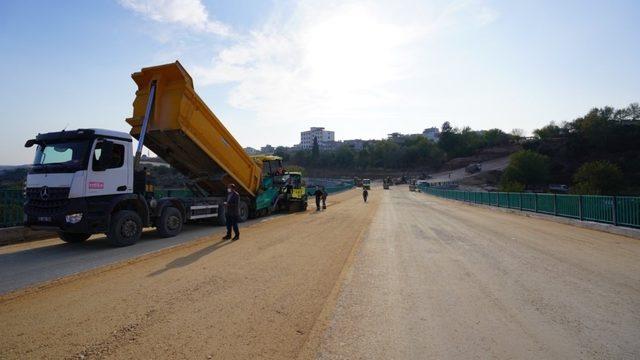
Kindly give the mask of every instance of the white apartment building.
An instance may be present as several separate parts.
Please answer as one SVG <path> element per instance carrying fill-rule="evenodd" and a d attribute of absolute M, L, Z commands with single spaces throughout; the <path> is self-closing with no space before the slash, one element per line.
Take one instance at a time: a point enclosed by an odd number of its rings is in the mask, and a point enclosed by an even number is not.
<path fill-rule="evenodd" d="M 335 131 L 328 131 L 323 127 L 311 127 L 310 130 L 301 132 L 301 136 L 300 149 L 312 149 L 314 140 L 316 137 L 320 148 L 324 148 L 328 147 L 323 144 L 329 144 L 335 141 Z"/>

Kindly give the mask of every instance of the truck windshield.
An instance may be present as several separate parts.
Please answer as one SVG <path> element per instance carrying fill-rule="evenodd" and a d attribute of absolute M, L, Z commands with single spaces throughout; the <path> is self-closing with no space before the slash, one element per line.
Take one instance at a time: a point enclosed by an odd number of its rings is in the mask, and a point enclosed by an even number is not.
<path fill-rule="evenodd" d="M 39 144 L 36 150 L 35 158 L 33 164 L 33 172 L 46 172 L 50 171 L 61 172 L 73 172 L 85 168 L 85 161 L 91 141 L 87 140 L 81 140 L 66 142 Z"/>

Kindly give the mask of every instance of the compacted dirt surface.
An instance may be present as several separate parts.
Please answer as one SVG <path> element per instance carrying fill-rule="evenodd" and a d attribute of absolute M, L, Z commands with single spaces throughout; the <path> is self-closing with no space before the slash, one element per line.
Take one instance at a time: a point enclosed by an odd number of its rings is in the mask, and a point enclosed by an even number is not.
<path fill-rule="evenodd" d="M 116 358 L 139 359 L 172 358 L 207 359 L 490 359 L 640 359 L 640 240 L 470 206 L 409 191 L 405 186 L 371 190 L 369 203 L 364 204 L 357 189 L 329 197 L 329 209 L 264 219 L 241 228 L 242 238 L 237 242 L 220 241 L 219 234 L 202 237 L 179 245 L 1 296 L 0 304 L 0 358 Z"/>
<path fill-rule="evenodd" d="M 337 283 L 343 268 L 373 216 L 378 204 L 377 198 L 365 205 L 354 190 L 328 197 L 328 210 L 318 213 L 312 211 L 273 218 L 241 229 L 241 240 L 236 242 L 222 241 L 217 236 L 205 237 L 188 244 L 104 270 L 96 270 L 36 289 L 5 295 L 0 302 L 0 358 L 115 358 L 156 359 L 160 358 L 219 359 L 288 358 L 296 356 Z"/>
<path fill-rule="evenodd" d="M 346 272 L 346 280 L 334 311 L 327 319 L 326 331 L 320 335 L 320 350 L 311 347 L 313 356 L 323 359 L 640 359 L 640 240 L 476 207 L 394 188 L 383 194 L 378 211 L 351 269 Z"/>

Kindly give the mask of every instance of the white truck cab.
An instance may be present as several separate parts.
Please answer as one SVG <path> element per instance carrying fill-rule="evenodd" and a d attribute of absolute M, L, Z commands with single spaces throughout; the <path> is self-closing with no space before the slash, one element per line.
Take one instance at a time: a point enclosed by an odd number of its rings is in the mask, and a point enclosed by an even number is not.
<path fill-rule="evenodd" d="M 55 229 L 65 242 L 82 242 L 92 234 L 105 232 L 111 243 L 117 246 L 131 245 L 138 240 L 144 226 L 156 226 L 162 236 L 173 236 L 180 232 L 183 222 L 189 217 L 188 208 L 183 201 L 174 198 L 154 199 L 152 192 L 148 192 L 145 171 L 135 171 L 131 136 L 127 133 L 100 129 L 80 129 L 71 131 L 65 131 L 42 134 L 26 142 L 25 147 L 36 146 L 34 163 L 27 175 L 25 213 L 25 225 L 35 229 Z M 200 217 L 217 217 L 217 204 L 206 203 L 196 206 Z"/>
<path fill-rule="evenodd" d="M 100 129 L 81 129 L 76 131 L 68 131 L 40 135 L 35 139 L 29 140 L 28 145 L 37 145 L 33 166 L 27 177 L 27 188 L 32 190 L 37 188 L 46 192 L 50 189 L 69 188 L 68 198 L 81 198 L 89 196 L 99 196 L 128 193 L 133 193 L 132 148 L 132 140 L 129 134 L 125 133 Z M 106 146 L 110 154 L 102 156 Z"/>

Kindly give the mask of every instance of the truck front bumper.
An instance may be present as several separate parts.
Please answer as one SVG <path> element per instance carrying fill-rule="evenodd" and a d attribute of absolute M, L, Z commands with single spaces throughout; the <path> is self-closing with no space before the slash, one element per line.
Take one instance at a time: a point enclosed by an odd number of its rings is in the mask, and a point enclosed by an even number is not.
<path fill-rule="evenodd" d="M 89 216 L 87 202 L 81 198 L 74 198 L 66 200 L 61 206 L 51 209 L 44 209 L 29 205 L 29 201 L 25 205 L 25 226 L 37 230 L 58 230 L 75 233 L 93 233 L 94 229 L 90 226 L 91 222 Z M 82 217 L 79 222 L 73 223 L 67 222 L 66 215 L 82 213 Z"/>

